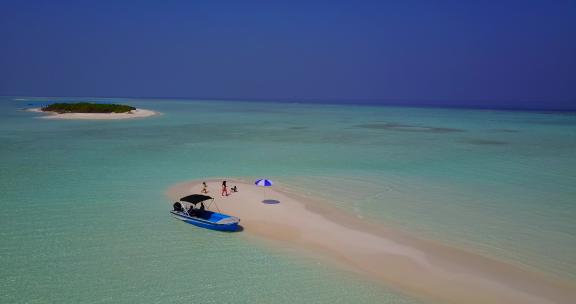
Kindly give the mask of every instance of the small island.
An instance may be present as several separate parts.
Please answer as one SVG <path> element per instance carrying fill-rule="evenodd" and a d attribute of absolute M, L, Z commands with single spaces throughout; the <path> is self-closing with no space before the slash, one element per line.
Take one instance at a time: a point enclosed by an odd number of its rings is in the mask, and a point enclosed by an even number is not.
<path fill-rule="evenodd" d="M 136 110 L 136 108 L 131 106 L 126 105 L 114 104 L 103 104 L 95 103 L 82 102 L 78 103 L 55 103 L 41 108 L 42 111 L 47 112 L 55 112 L 60 114 L 67 113 L 127 113 Z"/>
<path fill-rule="evenodd" d="M 126 119 L 147 117 L 157 115 L 158 113 L 154 111 L 136 108 L 128 105 L 95 103 L 85 102 L 79 102 L 77 103 L 55 103 L 39 108 L 28 109 L 29 111 L 45 113 L 50 115 L 43 116 L 42 118 L 53 119 Z"/>

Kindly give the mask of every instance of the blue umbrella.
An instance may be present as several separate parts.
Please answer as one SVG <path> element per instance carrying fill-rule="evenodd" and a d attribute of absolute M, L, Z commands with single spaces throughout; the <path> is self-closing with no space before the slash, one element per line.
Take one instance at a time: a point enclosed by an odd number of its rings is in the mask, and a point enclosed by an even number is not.
<path fill-rule="evenodd" d="M 274 183 L 270 180 L 266 179 L 259 179 L 255 181 L 255 185 L 259 186 L 268 187 L 272 186 L 273 184 Z M 278 200 L 266 199 L 265 199 L 261 202 L 268 204 L 278 204 L 279 202 Z"/>
<path fill-rule="evenodd" d="M 267 179 L 259 179 L 255 181 L 255 185 L 260 186 L 268 187 L 273 185 L 272 181 Z"/>

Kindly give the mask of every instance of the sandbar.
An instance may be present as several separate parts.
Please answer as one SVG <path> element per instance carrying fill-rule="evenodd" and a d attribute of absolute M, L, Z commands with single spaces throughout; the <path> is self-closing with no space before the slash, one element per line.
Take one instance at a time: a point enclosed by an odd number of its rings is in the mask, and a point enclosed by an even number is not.
<path fill-rule="evenodd" d="M 435 241 L 422 239 L 375 222 L 368 221 L 317 199 L 298 195 L 281 189 L 283 185 L 266 188 L 256 186 L 244 179 L 227 179 L 229 187 L 237 184 L 239 192 L 223 197 L 220 192 L 220 180 L 206 180 L 210 192 L 221 212 L 239 217 L 244 230 L 240 232 L 266 241 L 270 244 L 293 248 L 312 257 L 325 259 L 352 272 L 384 283 L 406 293 L 429 300 L 453 303 L 576 303 L 576 284 L 512 264 L 483 256 L 467 250 L 446 245 Z M 183 196 L 194 193 L 200 193 L 202 181 L 191 181 L 172 186 L 166 193 L 172 202 Z"/>
<path fill-rule="evenodd" d="M 26 111 L 41 113 L 46 114 L 45 116 L 41 116 L 40 118 L 47 119 L 75 119 L 98 120 L 107 120 L 126 119 L 141 118 L 159 115 L 159 113 L 151 110 L 143 109 L 138 108 L 129 112 L 123 113 L 60 113 L 45 111 L 43 111 L 39 108 L 31 108 Z"/>

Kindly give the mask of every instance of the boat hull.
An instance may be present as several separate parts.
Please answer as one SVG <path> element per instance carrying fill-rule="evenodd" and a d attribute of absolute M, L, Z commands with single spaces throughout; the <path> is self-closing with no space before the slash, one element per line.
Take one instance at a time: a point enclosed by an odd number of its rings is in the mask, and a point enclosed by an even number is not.
<path fill-rule="evenodd" d="M 202 228 L 220 231 L 229 231 L 231 232 L 239 230 L 238 222 L 228 223 L 223 224 L 212 222 L 208 220 L 190 216 L 184 213 L 176 211 L 170 211 L 171 214 L 176 218 L 182 221 Z"/>

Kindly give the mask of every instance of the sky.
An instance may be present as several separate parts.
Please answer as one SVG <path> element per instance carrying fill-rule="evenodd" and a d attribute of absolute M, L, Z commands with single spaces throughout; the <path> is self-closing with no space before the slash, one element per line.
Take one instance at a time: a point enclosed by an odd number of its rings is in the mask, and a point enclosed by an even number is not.
<path fill-rule="evenodd" d="M 489 0 L 441 1 L 428 0 L 380 1 L 237 1 L 144 1 L 57 1 L 0 0 L 0 95 L 19 96 L 155 97 L 217 99 L 355 102 L 373 103 L 576 109 L 576 1 Z"/>

